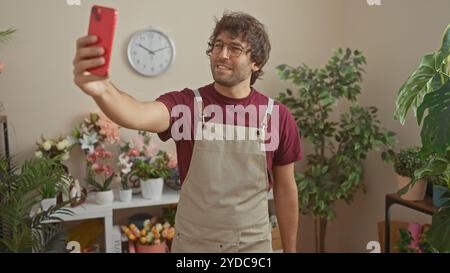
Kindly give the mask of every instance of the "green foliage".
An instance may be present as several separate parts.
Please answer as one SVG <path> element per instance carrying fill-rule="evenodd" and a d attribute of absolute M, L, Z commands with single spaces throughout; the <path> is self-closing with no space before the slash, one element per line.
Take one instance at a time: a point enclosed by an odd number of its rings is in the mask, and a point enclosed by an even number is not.
<path fill-rule="evenodd" d="M 412 248 L 410 245 L 413 241 L 411 234 L 408 230 L 404 229 L 399 229 L 400 237 L 397 243 L 398 252 L 401 253 L 435 253 L 436 251 L 431 245 L 429 239 L 430 241 L 430 232 L 429 228 L 425 228 L 421 235 L 420 236 L 419 241 L 417 245 L 417 248 Z"/>
<path fill-rule="evenodd" d="M 132 167 L 131 174 L 138 177 L 142 180 L 147 180 L 153 178 L 166 178 L 170 173 L 170 169 L 168 165 L 170 160 L 168 154 L 164 151 L 160 150 L 157 155 L 153 157 L 149 160 L 137 158 Z"/>
<path fill-rule="evenodd" d="M 411 147 L 409 148 L 400 150 L 400 152 L 395 155 L 394 164 L 394 168 L 396 173 L 400 175 L 412 178 L 414 176 L 414 172 L 424 166 L 426 162 L 420 158 L 420 147 Z"/>
<path fill-rule="evenodd" d="M 301 135 L 314 145 L 314 153 L 307 156 L 307 170 L 302 174 L 297 172 L 296 177 L 299 194 L 299 201 L 303 213 L 311 213 L 317 216 L 331 220 L 335 219 L 335 204 L 337 200 L 342 199 L 349 203 L 353 200 L 354 194 L 362 187 L 363 169 L 362 162 L 371 150 L 385 149 L 382 155 L 384 159 L 389 159 L 395 154 L 391 149 L 395 141 L 393 132 L 388 131 L 381 127 L 376 115 L 377 109 L 373 107 L 363 107 L 356 104 L 357 97 L 361 92 L 361 86 L 363 67 L 366 62 L 364 55 L 359 50 L 337 49 L 324 68 L 318 69 L 313 69 L 304 64 L 296 68 L 286 65 L 281 65 L 276 68 L 281 79 L 289 81 L 298 88 L 295 92 L 289 89 L 279 95 L 278 99 L 290 109 L 296 121 Z M 341 98 L 347 99 L 350 103 L 349 110 L 341 115 L 339 121 L 333 121 L 330 117 L 337 102 Z"/>
<path fill-rule="evenodd" d="M 46 251 L 48 245 L 55 237 L 58 232 L 49 222 L 57 223 L 62 221 L 57 214 L 71 214 L 70 210 L 62 208 L 65 203 L 50 207 L 49 210 L 33 215 L 30 214 L 32 208 L 39 204 L 41 197 L 39 193 L 42 184 L 55 178 L 61 176 L 55 171 L 50 172 L 45 168 L 53 169 L 55 162 L 51 160 L 43 158 L 36 158 L 25 161 L 23 165 L 19 168 L 14 163 L 10 170 L 8 167 L 8 159 L 1 155 L 0 162 L 0 252 L 42 252 Z"/>
<path fill-rule="evenodd" d="M 97 182 L 93 175 L 88 175 L 86 179 L 86 180 L 89 185 L 93 186 L 96 191 L 108 191 L 111 189 L 111 185 L 113 180 L 115 176 L 115 173 L 112 173 L 110 176 L 106 177 L 105 181 L 101 183 Z"/>
<path fill-rule="evenodd" d="M 164 221 L 165 221 L 171 224 L 171 226 L 175 226 L 175 218 L 177 209 L 177 205 L 171 205 L 163 208 L 163 217 Z"/>
<path fill-rule="evenodd" d="M 443 34 L 441 45 L 439 49 L 435 52 L 424 56 L 418 68 L 409 76 L 407 80 L 400 88 L 396 101 L 395 116 L 403 124 L 407 113 L 410 108 L 417 111 L 417 121 L 419 125 L 422 123 L 421 133 L 422 151 L 423 155 L 430 155 L 431 159 L 424 167 L 414 173 L 417 179 L 426 175 L 430 175 L 439 176 L 446 181 L 447 186 L 450 188 L 450 103 L 449 61 L 450 57 L 450 25 L 448 25 Z M 433 215 L 432 226 L 430 229 L 430 242 L 433 247 L 440 252 L 450 252 L 450 215 L 449 200 L 446 206 L 442 207 Z M 450 195 L 444 198 L 450 198 Z"/>

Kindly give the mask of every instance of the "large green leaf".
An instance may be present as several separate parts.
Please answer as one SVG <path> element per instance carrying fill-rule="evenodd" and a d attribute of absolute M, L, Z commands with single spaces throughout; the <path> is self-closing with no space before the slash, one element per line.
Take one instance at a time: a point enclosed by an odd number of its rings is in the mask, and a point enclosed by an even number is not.
<path fill-rule="evenodd" d="M 425 117 L 421 132 L 422 145 L 426 151 L 434 151 L 440 153 L 445 152 L 446 148 L 450 143 L 450 81 L 447 81 L 442 87 L 437 90 L 427 94 L 424 98 L 423 103 L 418 107 L 417 117 L 419 125 L 426 110 L 428 110 L 428 115 Z"/>
<path fill-rule="evenodd" d="M 436 61 L 443 61 L 439 58 L 443 56 L 438 53 L 428 54 L 423 57 L 419 66 L 408 78 L 406 82 L 400 87 L 396 101 L 394 116 L 397 119 L 404 125 L 406 115 L 410 108 L 412 107 L 414 111 L 421 102 L 423 97 L 428 91 L 427 85 L 433 78 L 438 72 L 436 69 Z"/>
<path fill-rule="evenodd" d="M 432 225 L 430 229 L 431 239 L 430 237 L 430 242 L 433 248 L 434 248 L 439 252 L 450 252 L 450 207 L 448 201 L 446 206 L 442 207 L 433 215 L 432 220 Z"/>

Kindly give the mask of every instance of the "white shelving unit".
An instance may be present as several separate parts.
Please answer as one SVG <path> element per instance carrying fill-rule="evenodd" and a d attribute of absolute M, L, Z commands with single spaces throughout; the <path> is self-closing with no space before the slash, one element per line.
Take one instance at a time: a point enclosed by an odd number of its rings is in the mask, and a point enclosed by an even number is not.
<path fill-rule="evenodd" d="M 79 206 L 70 209 L 75 214 L 71 215 L 57 215 L 65 221 L 74 221 L 92 219 L 103 219 L 104 223 L 105 244 L 106 252 L 109 253 L 114 253 L 113 236 L 113 216 L 114 210 L 118 210 L 141 207 L 149 207 L 173 204 L 177 204 L 179 200 L 179 192 L 171 189 L 165 186 L 161 199 L 156 200 L 146 199 L 139 195 L 134 195 L 130 203 L 118 201 L 118 196 L 115 194 L 115 200 L 110 205 L 100 205 L 95 203 L 95 192 L 93 195 L 89 194 L 86 202 Z M 268 200 L 273 199 L 272 191 L 268 193 Z"/>

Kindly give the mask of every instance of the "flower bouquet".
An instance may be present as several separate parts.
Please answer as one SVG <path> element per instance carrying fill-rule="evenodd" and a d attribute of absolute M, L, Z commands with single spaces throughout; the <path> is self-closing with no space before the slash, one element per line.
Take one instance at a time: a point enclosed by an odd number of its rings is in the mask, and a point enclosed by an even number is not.
<path fill-rule="evenodd" d="M 46 139 L 42 134 L 40 140 L 40 141 L 35 143 L 37 147 L 35 152 L 35 156 L 39 158 L 55 159 L 58 163 L 66 160 L 70 158 L 70 152 L 74 145 L 74 144 L 71 138 L 67 136 L 60 136 L 56 138 L 52 139 Z"/>
<path fill-rule="evenodd" d="M 121 226 L 122 231 L 128 238 L 131 246 L 130 252 L 146 253 L 157 253 L 155 252 L 163 253 L 168 252 L 171 241 L 175 234 L 175 230 L 173 226 L 167 222 L 163 224 L 157 222 L 157 218 L 153 217 L 152 219 L 148 219 L 144 221 L 143 228 L 140 230 L 135 224 L 131 224 L 128 226 Z"/>

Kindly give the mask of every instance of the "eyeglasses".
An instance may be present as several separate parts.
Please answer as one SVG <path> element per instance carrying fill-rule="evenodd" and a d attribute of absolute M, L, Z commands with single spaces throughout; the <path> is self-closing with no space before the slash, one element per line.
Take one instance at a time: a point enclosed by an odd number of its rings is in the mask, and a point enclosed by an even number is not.
<path fill-rule="evenodd" d="M 226 46 L 227 50 L 227 54 L 229 57 L 233 57 L 237 58 L 238 57 L 244 52 L 244 48 L 241 47 L 237 45 L 233 45 L 226 44 L 222 42 L 217 42 L 213 44 L 213 45 L 211 53 L 216 55 L 221 53 L 224 47 Z"/>

